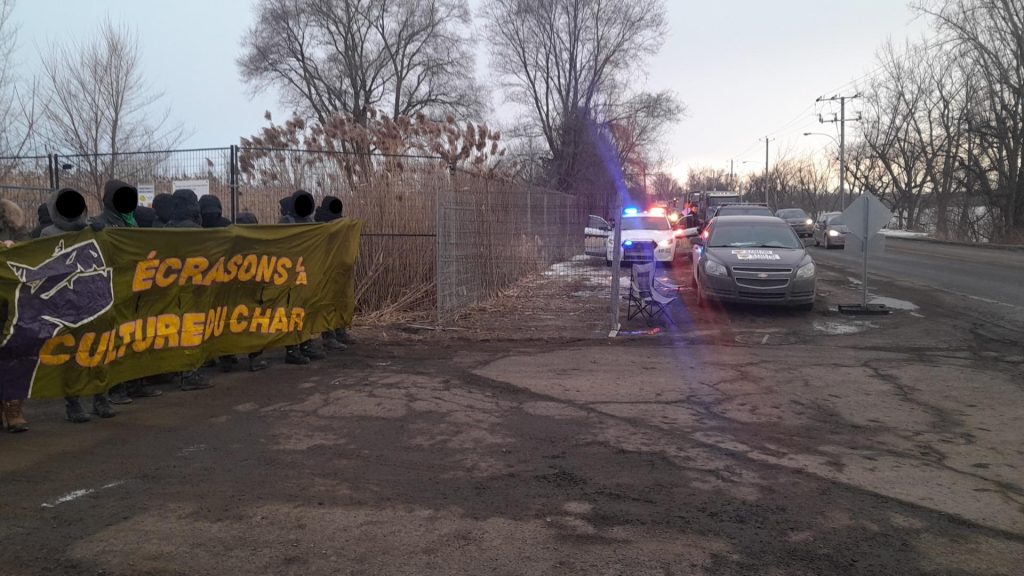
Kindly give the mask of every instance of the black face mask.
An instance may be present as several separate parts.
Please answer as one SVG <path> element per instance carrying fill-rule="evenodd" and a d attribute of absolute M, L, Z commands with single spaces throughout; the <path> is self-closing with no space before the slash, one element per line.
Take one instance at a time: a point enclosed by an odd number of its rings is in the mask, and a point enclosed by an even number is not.
<path fill-rule="evenodd" d="M 310 216 L 315 211 L 315 205 L 312 196 L 308 195 L 299 195 L 295 200 L 293 209 L 296 216 L 303 218 Z"/>
<path fill-rule="evenodd" d="M 86 204 L 83 196 L 77 192 L 71 191 L 66 191 L 59 194 L 55 203 L 55 207 L 58 214 L 62 217 L 68 220 L 75 220 L 82 216 L 86 210 Z"/>
<path fill-rule="evenodd" d="M 138 192 L 129 188 L 121 188 L 114 193 L 112 203 L 116 211 L 122 214 L 129 214 L 135 211 L 138 205 Z"/>
<path fill-rule="evenodd" d="M 329 210 L 332 214 L 339 215 L 341 214 L 343 209 L 343 205 L 341 201 L 336 199 L 329 202 L 328 207 Z"/>

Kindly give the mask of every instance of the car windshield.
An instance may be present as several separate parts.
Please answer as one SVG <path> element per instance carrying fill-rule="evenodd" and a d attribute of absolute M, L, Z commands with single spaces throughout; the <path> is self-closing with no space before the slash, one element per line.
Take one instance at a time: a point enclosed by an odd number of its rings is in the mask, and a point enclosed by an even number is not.
<path fill-rule="evenodd" d="M 778 211 L 777 216 L 781 218 L 788 219 L 806 219 L 807 217 L 806 213 L 801 209 L 786 209 Z"/>
<path fill-rule="evenodd" d="M 770 223 L 744 223 L 724 226 L 720 225 L 715 227 L 708 241 L 708 248 L 739 247 L 759 247 L 789 249 L 802 249 L 802 244 L 789 225 Z"/>
<path fill-rule="evenodd" d="M 841 214 L 837 214 L 827 218 L 827 224 L 832 225 L 843 225 L 843 222 L 841 220 Z"/>
<path fill-rule="evenodd" d="M 768 207 L 758 206 L 723 206 L 718 210 L 717 215 L 722 216 L 753 215 L 764 215 L 771 216 L 773 215 Z"/>
<path fill-rule="evenodd" d="M 666 217 L 662 216 L 643 216 L 641 217 L 623 218 L 622 223 L 622 230 L 646 230 L 665 231 L 672 230 Z"/>

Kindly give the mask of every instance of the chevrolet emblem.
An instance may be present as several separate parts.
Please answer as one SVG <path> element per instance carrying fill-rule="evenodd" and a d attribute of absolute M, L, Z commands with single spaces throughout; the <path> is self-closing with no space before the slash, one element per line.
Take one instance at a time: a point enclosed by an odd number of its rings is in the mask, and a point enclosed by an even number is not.
<path fill-rule="evenodd" d="M 759 273 L 757 277 L 760 279 L 766 279 L 770 276 L 766 273 Z"/>

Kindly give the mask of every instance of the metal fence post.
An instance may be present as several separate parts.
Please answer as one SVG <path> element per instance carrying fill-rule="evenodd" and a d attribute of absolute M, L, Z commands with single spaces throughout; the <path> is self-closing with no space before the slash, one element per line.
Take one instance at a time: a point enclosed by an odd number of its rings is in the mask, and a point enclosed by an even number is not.
<path fill-rule="evenodd" d="M 232 223 L 237 221 L 238 205 L 238 147 L 235 145 L 231 145 L 229 155 L 229 187 L 231 198 L 230 207 L 231 219 Z"/>
<path fill-rule="evenodd" d="M 52 188 L 55 190 L 60 188 L 60 174 L 62 169 L 58 153 L 57 155 L 55 152 L 52 157 L 53 157 L 53 169 Z"/>
<path fill-rule="evenodd" d="M 56 171 L 55 168 L 55 154 L 47 154 L 48 168 L 47 166 L 48 174 L 48 183 L 51 189 L 56 190 L 57 188 L 55 178 Z"/>

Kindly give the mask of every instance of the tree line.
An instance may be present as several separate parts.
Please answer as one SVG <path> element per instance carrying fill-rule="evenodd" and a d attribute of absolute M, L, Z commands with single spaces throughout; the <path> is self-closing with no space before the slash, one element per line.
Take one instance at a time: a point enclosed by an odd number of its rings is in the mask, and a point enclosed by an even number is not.
<path fill-rule="evenodd" d="M 608 208 L 617 193 L 643 192 L 645 173 L 653 173 L 662 156 L 660 141 L 667 128 L 686 113 L 683 104 L 670 92 L 647 92 L 636 87 L 646 60 L 660 50 L 667 28 L 664 0 L 484 0 L 477 14 L 472 14 L 467 0 L 256 0 L 253 23 L 245 33 L 235 62 L 241 78 L 253 93 L 272 88 L 292 115 L 286 125 L 270 125 L 241 140 L 243 144 L 267 140 L 268 132 L 295 131 L 286 140 L 323 142 L 325 133 L 339 152 L 382 152 L 375 144 L 384 142 L 392 149 L 423 149 L 423 131 L 407 127 L 441 128 L 451 133 L 452 145 L 464 146 L 465 135 L 489 124 L 493 94 L 519 109 L 517 120 L 489 133 L 503 133 L 502 149 L 486 155 L 487 172 L 520 178 L 578 195 L 595 209 Z M 12 15 L 15 0 L 0 0 L 0 122 L 0 156 L 9 157 L 42 150 L 88 155 L 171 148 L 183 141 L 187 133 L 172 120 L 161 95 L 146 82 L 138 37 L 131 27 L 104 21 L 95 34 L 83 40 L 53 44 L 40 53 L 41 75 L 25 82 L 15 76 L 11 62 L 17 34 Z M 98 174 L 113 171 L 112 156 L 83 161 L 109 164 L 82 167 Z M 477 77 L 476 62 L 480 52 L 488 55 L 490 79 Z M 449 154 L 481 166 L 485 161 L 480 154 L 461 149 Z M 408 146 L 395 142 L 394 135 L 418 138 Z M 446 147 L 432 143 L 428 151 Z"/>

